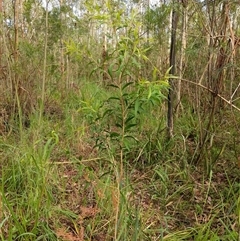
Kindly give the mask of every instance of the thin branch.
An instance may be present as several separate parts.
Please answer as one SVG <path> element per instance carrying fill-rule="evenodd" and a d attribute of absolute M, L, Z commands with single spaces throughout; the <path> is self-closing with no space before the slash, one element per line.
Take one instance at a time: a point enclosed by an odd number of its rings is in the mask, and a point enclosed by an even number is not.
<path fill-rule="evenodd" d="M 231 97 L 231 101 L 233 98 L 240 86 L 240 81 L 237 87 L 233 93 Z"/>
<path fill-rule="evenodd" d="M 199 83 L 194 82 L 186 79 L 181 79 L 181 80 L 192 84 L 200 87 L 206 90 L 220 98 L 222 100 L 233 108 L 239 111 L 240 113 L 240 108 L 239 108 L 233 104 L 232 104 L 231 100 L 228 100 L 223 97 L 211 89 L 210 89 L 207 87 Z"/>

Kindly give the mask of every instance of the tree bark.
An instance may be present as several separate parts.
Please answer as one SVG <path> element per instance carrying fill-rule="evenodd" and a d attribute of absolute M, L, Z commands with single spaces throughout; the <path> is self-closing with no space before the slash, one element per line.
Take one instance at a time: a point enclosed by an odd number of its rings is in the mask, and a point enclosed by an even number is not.
<path fill-rule="evenodd" d="M 187 24 L 187 1 L 182 1 L 182 20 L 181 43 L 180 57 L 179 66 L 179 78 L 177 83 L 176 96 L 176 116 L 178 116 L 180 107 L 181 105 L 181 80 L 183 77 L 184 66 L 185 56 L 186 42 Z"/>
<path fill-rule="evenodd" d="M 175 69 L 176 49 L 176 33 L 178 20 L 178 16 L 175 6 L 176 1 L 174 0 L 173 1 L 173 6 L 171 22 L 172 22 L 171 31 L 170 53 L 170 75 L 174 75 L 175 73 Z M 169 87 L 168 100 L 168 109 L 167 120 L 168 132 L 168 136 L 170 139 L 173 135 L 173 94 L 174 88 L 173 79 L 170 78 L 169 81 L 170 89 Z"/>

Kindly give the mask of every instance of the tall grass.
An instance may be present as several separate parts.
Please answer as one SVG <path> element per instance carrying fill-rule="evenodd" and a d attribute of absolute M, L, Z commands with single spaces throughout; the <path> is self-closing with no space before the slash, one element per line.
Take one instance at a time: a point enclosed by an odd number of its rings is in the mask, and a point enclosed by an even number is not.
<path fill-rule="evenodd" d="M 53 192 L 53 190 L 55 179 L 54 171 L 49 158 L 53 148 L 58 143 L 58 137 L 56 133 L 52 132 L 47 136 L 34 142 L 27 140 L 16 143 L 16 146 L 8 145 L 4 143 L 1 143 L 1 148 L 5 153 L 1 165 L 1 199 L 2 203 L 1 214 L 4 221 L 1 224 L 1 236 L 2 240 L 49 240 L 49 237 L 55 236 L 51 230 L 49 221 L 51 217 L 51 209 L 55 198 Z"/>
<path fill-rule="evenodd" d="M 21 140 L 13 136 L 18 134 L 14 131 L 10 138 L 2 138 L 0 142 L 1 157 L 0 234 L 1 240 L 95 240 L 168 240 L 238 240 L 239 215 L 239 187 L 238 170 L 233 168 L 230 173 L 227 168 L 224 172 L 225 163 L 212 163 L 210 175 L 204 172 L 203 167 L 192 165 L 192 149 L 196 148 L 198 142 L 197 123 L 194 116 L 180 117 L 176 125 L 176 135 L 171 141 L 166 141 L 164 131 L 164 121 L 156 118 L 162 115 L 163 106 L 145 103 L 149 92 L 144 84 L 145 92 L 136 92 L 130 83 L 125 89 L 109 88 L 87 81 L 80 88 L 66 95 L 63 104 L 57 95 L 53 101 L 54 111 L 47 105 L 39 127 L 37 113 L 32 114 L 30 127 L 24 128 Z M 232 153 L 224 154 L 220 158 L 232 158 Z M 126 123 L 125 127 L 116 124 L 120 120 Z M 135 105 L 139 98 L 144 105 Z M 122 116 L 122 106 L 126 110 Z M 121 107 L 121 98 L 125 100 Z"/>

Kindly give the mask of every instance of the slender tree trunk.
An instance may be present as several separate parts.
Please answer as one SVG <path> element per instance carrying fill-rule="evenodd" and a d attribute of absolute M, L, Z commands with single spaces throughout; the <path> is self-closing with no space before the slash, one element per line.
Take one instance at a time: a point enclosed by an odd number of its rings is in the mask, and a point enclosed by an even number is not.
<path fill-rule="evenodd" d="M 238 24 L 236 20 L 239 13 L 239 9 L 237 9 L 235 14 L 237 14 L 231 19 L 232 18 L 228 18 L 228 22 L 230 35 L 229 45 L 230 49 L 230 61 L 229 59 L 230 66 L 232 66 L 230 70 L 230 89 L 229 98 L 232 104 L 234 96 L 236 93 L 240 85 L 240 82 L 239 84 L 235 90 L 233 88 L 233 84 L 235 79 L 236 73 L 235 74 L 236 58 L 236 51 L 239 44 L 239 40 L 236 36 L 234 30 L 234 23 Z"/>
<path fill-rule="evenodd" d="M 64 50 L 63 43 L 64 41 L 62 33 L 61 32 L 60 43 L 60 64 L 59 62 L 60 67 L 61 81 L 61 85 L 60 83 L 61 88 L 69 88 L 69 84 L 66 80 L 65 82 L 65 74 L 66 69 L 64 55 Z M 64 24 L 65 17 L 62 10 L 65 5 L 65 1 L 64 0 L 60 0 L 59 2 L 60 10 L 60 15 L 61 29 L 63 26 L 63 22 Z"/>
<path fill-rule="evenodd" d="M 45 25 L 45 31 L 44 48 L 44 52 L 43 69 L 42 83 L 41 94 L 40 106 L 39 117 L 39 126 L 41 122 L 44 109 L 45 95 L 46 78 L 47 66 L 47 56 L 48 46 L 47 48 L 48 42 L 48 8 L 49 0 L 47 0 L 46 3 L 46 8 Z"/>
<path fill-rule="evenodd" d="M 20 22 L 19 17 L 19 13 L 21 6 L 21 0 L 15 0 L 14 5 L 14 38 L 13 51 L 13 55 L 14 77 L 13 75 L 11 86 L 12 84 L 12 97 L 14 101 L 14 105 L 13 112 L 14 115 L 16 111 L 18 115 L 19 125 L 19 133 L 20 139 L 22 139 L 23 131 L 23 116 L 22 111 L 23 113 L 22 104 L 23 104 L 21 98 L 23 92 L 21 88 L 19 77 L 19 71 L 17 67 L 18 65 L 18 58 L 19 58 L 18 54 L 19 34 L 19 24 Z"/>
<path fill-rule="evenodd" d="M 103 31 L 103 41 L 102 58 L 102 63 L 103 67 L 102 65 L 103 70 L 102 77 L 102 82 L 104 85 L 107 84 L 108 79 L 107 68 L 107 50 L 108 52 L 107 45 L 107 36 L 108 28 L 107 24 L 104 24 Z"/>
<path fill-rule="evenodd" d="M 146 29 L 147 33 L 146 32 L 147 35 L 147 46 L 149 46 L 149 42 L 150 32 L 148 24 L 147 27 L 147 31 Z M 149 17 L 150 4 L 150 0 L 147 0 L 147 9 L 148 15 Z M 147 19 L 148 23 L 149 25 L 149 19 Z"/>
<path fill-rule="evenodd" d="M 183 77 L 184 66 L 185 56 L 186 42 L 187 24 L 187 2 L 182 1 L 182 19 L 181 44 L 180 56 L 179 69 L 179 78 L 177 83 L 176 96 L 176 116 L 178 116 L 180 107 L 181 105 L 181 80 Z"/>
<path fill-rule="evenodd" d="M 178 18 L 177 12 L 175 8 L 176 7 L 175 5 L 176 1 L 174 0 L 173 1 L 173 6 L 172 15 L 171 22 L 172 20 L 171 33 L 170 53 L 170 65 L 171 69 L 170 70 L 170 74 L 173 75 L 175 74 L 175 68 L 176 48 L 176 34 Z M 168 113 L 167 117 L 168 133 L 169 138 L 171 138 L 173 135 L 173 94 L 174 88 L 173 79 L 169 79 L 170 89 L 169 87 L 168 100 Z"/>
<path fill-rule="evenodd" d="M 14 43 L 13 54 L 14 62 L 15 66 L 18 62 L 18 47 L 19 29 L 19 10 L 20 0 L 15 0 L 14 9 Z M 14 98 L 18 93 L 19 81 L 19 80 L 17 71 L 15 70 L 15 74 L 13 79 L 12 88 L 12 94 Z M 16 66 L 15 67 L 16 70 Z"/>

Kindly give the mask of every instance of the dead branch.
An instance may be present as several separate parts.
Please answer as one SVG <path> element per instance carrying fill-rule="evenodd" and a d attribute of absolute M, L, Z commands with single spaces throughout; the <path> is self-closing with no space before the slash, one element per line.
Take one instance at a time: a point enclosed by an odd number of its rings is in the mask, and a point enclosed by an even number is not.
<path fill-rule="evenodd" d="M 208 91 L 216 96 L 222 100 L 233 108 L 239 111 L 240 113 L 240 108 L 239 108 L 233 104 L 232 105 L 232 101 L 230 100 L 228 100 L 223 97 L 222 96 L 211 89 L 210 89 L 207 87 L 199 83 L 195 82 L 185 79 L 181 79 L 181 80 L 192 84 L 200 87 Z"/>

